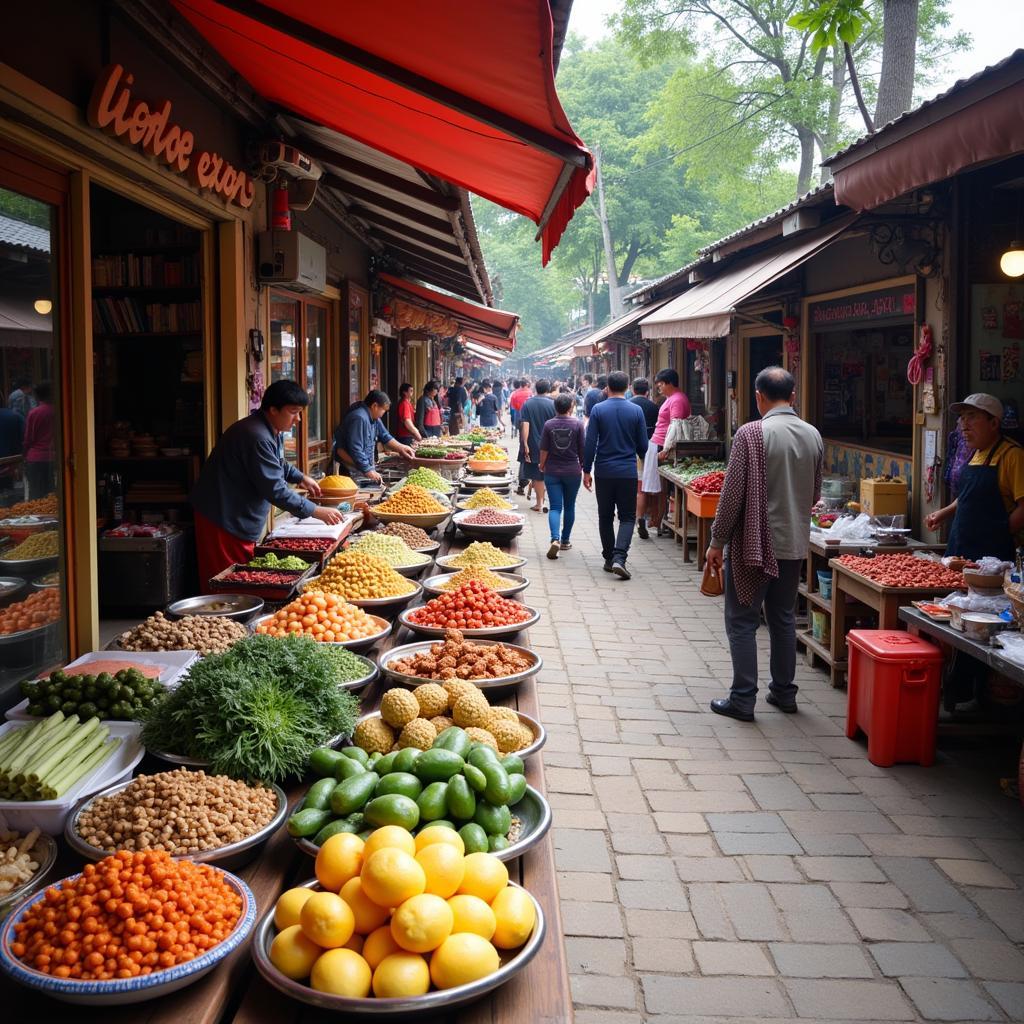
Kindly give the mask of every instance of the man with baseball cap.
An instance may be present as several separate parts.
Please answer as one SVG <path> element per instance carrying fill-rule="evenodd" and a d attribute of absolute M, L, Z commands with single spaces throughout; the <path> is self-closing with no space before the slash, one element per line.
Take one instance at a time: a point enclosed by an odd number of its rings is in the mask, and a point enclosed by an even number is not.
<path fill-rule="evenodd" d="M 997 397 L 983 393 L 976 393 L 951 406 L 951 412 L 958 415 L 961 429 L 968 446 L 976 452 L 962 472 L 958 497 L 952 503 L 928 516 L 925 524 L 934 532 L 947 520 L 953 519 L 945 553 L 975 560 L 990 555 L 1009 560 L 1013 558 L 1015 546 L 1024 535 L 1024 448 L 1002 434 L 1003 404 Z"/>

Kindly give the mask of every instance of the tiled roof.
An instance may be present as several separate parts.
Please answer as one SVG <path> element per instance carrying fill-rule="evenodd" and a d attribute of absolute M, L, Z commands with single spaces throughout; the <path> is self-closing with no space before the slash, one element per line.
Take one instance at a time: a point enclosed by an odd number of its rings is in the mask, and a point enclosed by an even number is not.
<path fill-rule="evenodd" d="M 16 247 L 32 249 L 36 251 L 46 253 L 50 253 L 50 232 L 46 229 L 35 226 L 0 214 L 0 243 Z"/>

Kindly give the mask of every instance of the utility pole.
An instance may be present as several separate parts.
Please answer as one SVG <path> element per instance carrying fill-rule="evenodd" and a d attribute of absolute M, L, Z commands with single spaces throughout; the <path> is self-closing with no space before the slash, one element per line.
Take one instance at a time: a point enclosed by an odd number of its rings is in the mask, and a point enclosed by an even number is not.
<path fill-rule="evenodd" d="M 600 146 L 595 146 L 594 155 L 596 174 L 596 186 L 598 197 L 598 216 L 601 226 L 609 290 L 610 311 L 613 320 L 620 317 L 625 313 L 616 267 L 610 227 L 608 222 L 604 189 Z"/>

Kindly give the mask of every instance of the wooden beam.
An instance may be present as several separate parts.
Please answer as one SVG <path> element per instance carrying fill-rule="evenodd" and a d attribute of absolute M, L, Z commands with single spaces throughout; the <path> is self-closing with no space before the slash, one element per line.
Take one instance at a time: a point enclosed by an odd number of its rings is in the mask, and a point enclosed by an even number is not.
<path fill-rule="evenodd" d="M 589 156 L 576 145 L 458 92 L 413 71 L 366 51 L 256 0 L 218 0 L 220 5 L 275 30 L 305 43 L 340 60 L 353 65 L 496 129 L 535 149 L 577 166 L 587 166 Z"/>
<path fill-rule="evenodd" d="M 353 205 L 348 209 L 349 214 L 379 226 L 393 233 L 438 249 L 455 256 L 462 257 L 462 250 L 449 238 L 439 238 L 433 235 L 418 230 L 378 212 L 359 205 Z"/>
<path fill-rule="evenodd" d="M 395 257 L 401 260 L 402 264 L 412 276 L 418 276 L 431 281 L 468 298 L 472 298 L 477 293 L 474 284 L 470 278 L 449 273 L 442 268 L 419 261 L 414 258 L 395 253 Z M 417 299 L 409 301 L 422 301 Z M 445 311 L 450 315 L 450 311 Z"/>
<path fill-rule="evenodd" d="M 387 247 L 400 250 L 416 257 L 422 261 L 439 265 L 443 268 L 470 276 L 463 260 L 458 257 L 454 257 L 424 249 L 404 238 L 379 229 L 375 234 Z"/>
<path fill-rule="evenodd" d="M 450 233 L 450 226 L 447 220 L 430 214 L 380 194 L 372 189 L 355 184 L 334 174 L 324 174 L 321 180 L 327 186 L 355 200 L 359 200 L 402 217 L 420 225 L 446 234 Z"/>
<path fill-rule="evenodd" d="M 435 206 L 446 211 L 459 210 L 459 201 L 457 197 L 443 195 L 428 187 L 419 184 L 332 149 L 305 136 L 294 140 L 295 145 L 306 154 L 322 162 L 327 163 L 340 170 L 383 186 L 427 204 Z"/>

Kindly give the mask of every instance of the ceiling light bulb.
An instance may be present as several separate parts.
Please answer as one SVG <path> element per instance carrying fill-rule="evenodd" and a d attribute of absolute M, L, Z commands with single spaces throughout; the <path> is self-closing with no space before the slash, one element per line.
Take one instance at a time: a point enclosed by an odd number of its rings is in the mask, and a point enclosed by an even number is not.
<path fill-rule="evenodd" d="M 1000 259 L 1000 268 L 1005 275 L 1014 278 L 1024 276 L 1024 246 L 1020 241 L 1012 241 L 1009 248 L 1002 255 Z"/>
<path fill-rule="evenodd" d="M 49 314 L 52 310 L 52 301 L 48 299 L 36 299 L 33 304 L 35 311 L 39 314 L 44 316 Z"/>

